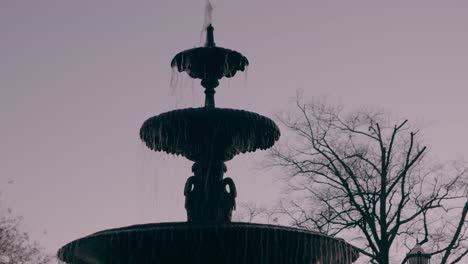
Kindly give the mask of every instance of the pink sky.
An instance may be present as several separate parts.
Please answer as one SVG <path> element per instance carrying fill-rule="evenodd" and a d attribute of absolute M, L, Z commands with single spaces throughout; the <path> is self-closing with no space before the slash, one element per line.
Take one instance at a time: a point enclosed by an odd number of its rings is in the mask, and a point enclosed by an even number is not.
<path fill-rule="evenodd" d="M 6 0 L 0 2 L 0 183 L 2 205 L 25 217 L 25 229 L 53 252 L 68 241 L 102 229 L 140 223 L 185 220 L 182 187 L 190 172 L 191 163 L 182 158 L 153 153 L 145 150 L 138 137 L 139 126 L 149 117 L 171 109 L 203 105 L 203 93 L 198 81 L 192 83 L 187 77 L 175 90 L 169 87 L 171 75 L 170 61 L 177 52 L 199 45 L 205 1 L 120 1 Z M 298 89 L 304 90 L 304 98 L 325 96 L 348 107 L 379 106 L 423 126 L 424 138 L 432 153 L 444 160 L 467 157 L 468 114 L 468 2 L 463 0 L 323 1 L 213 1 L 216 45 L 239 50 L 251 61 L 245 86 L 243 74 L 230 81 L 222 81 L 216 95 L 217 106 L 247 109 L 272 117 L 277 111 L 285 110 Z M 228 176 L 234 178 L 238 187 L 238 201 L 274 202 L 276 193 L 274 182 L 279 173 L 256 170 L 253 160 L 262 161 L 260 152 L 238 157 L 228 163 Z"/>

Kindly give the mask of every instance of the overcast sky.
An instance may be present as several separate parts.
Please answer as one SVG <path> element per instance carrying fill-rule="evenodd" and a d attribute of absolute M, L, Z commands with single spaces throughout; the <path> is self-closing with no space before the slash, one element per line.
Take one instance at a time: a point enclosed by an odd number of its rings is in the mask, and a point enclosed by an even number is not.
<path fill-rule="evenodd" d="M 68 0 L 1 0 L 0 8 L 0 184 L 2 207 L 11 207 L 16 214 L 24 216 L 25 228 L 52 253 L 67 242 L 102 229 L 148 222 L 185 221 L 183 185 L 190 174 L 191 163 L 182 158 L 148 152 L 139 141 L 138 132 L 143 121 L 164 111 L 203 104 L 203 90 L 197 81 L 191 82 L 187 76 L 174 88 L 170 87 L 171 74 L 170 61 L 177 52 L 200 45 L 205 0 L 178 1 Z M 383 1 L 363 0 L 329 1 L 222 0 L 213 2 L 216 45 L 238 50 L 248 57 L 251 64 L 246 75 L 239 75 L 231 81 L 223 80 L 216 93 L 217 106 L 247 109 L 270 117 L 287 107 L 297 90 L 303 89 L 305 99 L 324 96 L 347 107 L 370 106 L 382 107 L 423 127 L 424 139 L 433 154 L 444 160 L 468 157 L 468 111 L 468 1 L 402 0 Z M 263 159 L 260 152 L 237 157 L 228 163 L 228 175 L 234 179 L 238 188 L 238 201 L 274 202 L 276 193 L 274 183 L 278 173 L 256 170 L 255 165 Z"/>

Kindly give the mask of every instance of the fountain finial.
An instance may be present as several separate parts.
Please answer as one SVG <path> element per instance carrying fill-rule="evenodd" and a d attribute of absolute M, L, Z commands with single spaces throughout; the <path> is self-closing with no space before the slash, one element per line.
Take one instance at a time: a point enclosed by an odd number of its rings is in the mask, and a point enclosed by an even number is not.
<path fill-rule="evenodd" d="M 205 47 L 215 47 L 216 45 L 214 41 L 214 36 L 213 31 L 214 33 L 214 28 L 211 23 L 210 23 L 206 29 L 207 33 L 206 34 L 206 38 Z"/>

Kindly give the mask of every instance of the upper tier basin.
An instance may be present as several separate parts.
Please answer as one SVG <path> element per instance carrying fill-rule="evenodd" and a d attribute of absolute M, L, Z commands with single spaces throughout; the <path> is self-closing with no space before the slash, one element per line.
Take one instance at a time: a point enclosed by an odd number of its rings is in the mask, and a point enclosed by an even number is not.
<path fill-rule="evenodd" d="M 269 148 L 279 139 L 280 133 L 279 129 L 271 119 L 255 113 L 241 110 L 218 108 L 189 108 L 167 112 L 151 118 L 144 122 L 140 130 L 140 137 L 150 149 L 157 151 L 163 151 L 173 154 L 181 155 L 193 161 L 197 161 L 203 158 L 209 158 L 214 157 L 218 160 L 225 161 L 232 159 L 236 154 Z"/>
<path fill-rule="evenodd" d="M 223 77 L 229 78 L 234 76 L 237 71 L 244 71 L 246 66 L 249 64 L 248 59 L 238 52 L 233 50 L 219 47 L 198 47 L 181 52 L 176 55 L 171 62 L 171 66 L 177 68 L 179 72 L 187 72 L 190 77 L 201 79 L 212 79 L 217 80 Z"/>

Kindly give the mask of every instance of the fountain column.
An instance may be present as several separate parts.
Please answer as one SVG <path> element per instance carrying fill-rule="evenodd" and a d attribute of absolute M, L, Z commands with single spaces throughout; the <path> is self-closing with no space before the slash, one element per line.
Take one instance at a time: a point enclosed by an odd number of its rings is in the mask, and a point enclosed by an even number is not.
<path fill-rule="evenodd" d="M 205 151 L 205 155 L 194 163 L 192 167 L 193 176 L 189 177 L 184 188 L 184 194 L 186 198 L 185 205 L 187 213 L 187 220 L 190 222 L 199 222 L 203 223 L 216 222 L 230 222 L 232 217 L 232 212 L 235 208 L 236 186 L 231 178 L 222 179 L 227 169 L 223 161 L 214 155 L 212 150 L 217 147 L 207 143 L 207 147 Z M 215 98 L 214 100 L 215 89 L 219 84 L 218 78 L 213 75 L 214 71 L 205 71 L 202 77 L 201 85 L 205 88 L 205 103 L 204 107 L 207 109 L 215 109 Z M 211 24 L 206 29 L 206 37 L 205 48 L 211 48 L 216 47 L 214 40 L 213 27 Z"/>

